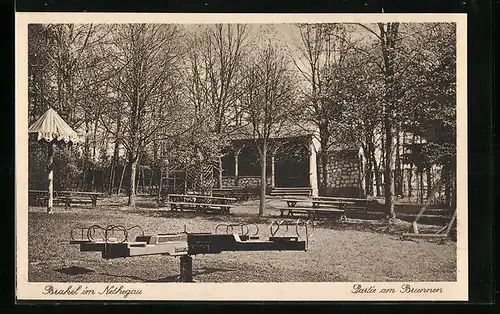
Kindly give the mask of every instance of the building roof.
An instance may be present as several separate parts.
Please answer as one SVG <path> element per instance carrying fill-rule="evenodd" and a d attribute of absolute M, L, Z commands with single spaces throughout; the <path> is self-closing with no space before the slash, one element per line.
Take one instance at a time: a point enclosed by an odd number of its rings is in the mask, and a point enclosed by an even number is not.
<path fill-rule="evenodd" d="M 297 123 L 289 122 L 284 124 L 283 124 L 279 131 L 273 132 L 270 137 L 274 139 L 296 137 L 309 136 L 313 136 L 316 131 L 315 125 L 303 123 L 299 124 Z M 247 124 L 236 129 L 228 135 L 230 140 L 238 140 L 253 139 L 253 129 L 251 125 Z"/>

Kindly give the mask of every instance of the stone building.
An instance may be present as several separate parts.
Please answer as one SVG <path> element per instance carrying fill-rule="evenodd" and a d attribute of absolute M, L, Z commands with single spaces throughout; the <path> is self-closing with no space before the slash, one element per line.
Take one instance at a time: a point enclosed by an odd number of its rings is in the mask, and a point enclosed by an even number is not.
<path fill-rule="evenodd" d="M 310 189 L 311 195 L 355 197 L 365 197 L 369 194 L 375 197 L 382 197 L 384 193 L 384 161 L 380 145 L 376 145 L 374 157 L 377 163 L 377 174 L 374 168 L 369 171 L 366 157 L 362 148 L 355 145 L 347 146 L 333 145 L 326 154 L 327 160 L 325 169 L 323 169 L 318 131 L 313 128 L 306 129 L 288 125 L 286 134 L 277 135 L 272 137 L 268 154 L 266 184 L 270 189 L 299 187 Z M 418 166 L 416 161 L 407 161 L 409 155 L 415 155 L 415 146 L 425 144 L 424 140 L 407 133 L 398 136 L 401 143 L 396 149 L 398 158 L 394 172 L 395 178 L 395 196 L 400 200 L 421 203 L 427 198 L 428 193 L 441 176 L 443 170 L 441 165 L 431 165 L 424 168 Z M 254 140 L 243 134 L 234 134 L 231 138 L 232 149 L 224 155 L 222 162 L 223 166 L 222 182 L 224 186 L 260 187 L 260 163 Z M 450 198 L 446 191 L 454 188 L 454 182 L 452 177 L 450 183 L 439 190 L 436 199 Z M 367 174 L 371 174 L 371 180 L 366 179 Z M 327 177 L 324 185 L 323 177 Z M 380 137 L 377 143 L 382 143 Z M 367 187 L 368 181 L 372 184 Z"/>
<path fill-rule="evenodd" d="M 345 196 L 364 197 L 364 192 L 363 186 L 364 160 L 362 149 L 351 149 L 333 150 L 329 154 L 326 172 L 323 171 L 318 154 L 321 150 L 318 131 L 314 128 L 287 126 L 287 133 L 274 136 L 270 139 L 266 173 L 266 184 L 269 189 L 278 188 L 309 188 L 312 196 L 324 195 L 329 196 Z M 232 134 L 231 141 L 231 147 L 222 158 L 222 186 L 260 187 L 260 167 L 259 156 L 253 139 L 249 138 L 245 133 Z M 320 187 L 323 172 L 327 174 L 327 187 Z"/>
<path fill-rule="evenodd" d="M 328 161 L 325 173 L 322 168 L 322 164 L 318 159 L 318 174 L 319 186 L 321 186 L 321 195 L 330 196 L 361 197 L 365 196 L 364 184 L 365 166 L 364 168 L 365 162 L 362 148 L 343 148 L 345 149 L 332 150 L 328 152 Z M 324 175 L 326 175 L 326 185 L 324 188 L 322 185 Z"/>

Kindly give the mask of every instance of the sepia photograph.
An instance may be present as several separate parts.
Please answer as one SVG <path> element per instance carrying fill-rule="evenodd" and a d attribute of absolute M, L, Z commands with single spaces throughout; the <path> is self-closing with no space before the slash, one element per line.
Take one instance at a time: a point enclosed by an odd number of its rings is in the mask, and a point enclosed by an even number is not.
<path fill-rule="evenodd" d="M 150 22 L 26 23 L 26 102 L 16 104 L 23 108 L 26 127 L 17 136 L 26 138 L 26 208 L 18 209 L 26 212 L 26 282 L 43 284 L 42 295 L 124 295 L 129 298 L 142 291 L 115 283 L 168 283 L 192 287 L 209 283 L 350 283 L 345 290 L 351 294 L 366 294 L 380 289 L 369 283 L 398 283 L 391 292 L 440 296 L 440 283 L 457 283 L 458 252 L 457 239 L 467 214 L 459 215 L 461 184 L 456 175 L 461 166 L 457 161 L 457 107 L 457 22 L 335 21 L 325 22 L 187 22 Z M 92 289 L 78 283 L 101 283 L 105 289 Z M 432 283 L 425 287 L 412 282 Z"/>

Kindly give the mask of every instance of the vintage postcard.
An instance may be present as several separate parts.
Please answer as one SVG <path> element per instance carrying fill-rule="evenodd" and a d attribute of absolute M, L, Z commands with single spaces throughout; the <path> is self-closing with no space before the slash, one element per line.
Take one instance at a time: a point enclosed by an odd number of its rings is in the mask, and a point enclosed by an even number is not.
<path fill-rule="evenodd" d="M 18 300 L 199 300 L 323 301 L 468 301 L 467 182 L 467 23 L 466 14 L 177 14 L 89 13 L 16 13 L 16 295 Z"/>

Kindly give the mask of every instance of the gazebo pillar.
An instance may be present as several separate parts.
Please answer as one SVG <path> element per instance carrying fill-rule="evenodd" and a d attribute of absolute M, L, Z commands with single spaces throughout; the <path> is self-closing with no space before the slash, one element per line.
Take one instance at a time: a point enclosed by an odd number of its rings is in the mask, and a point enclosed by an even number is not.
<path fill-rule="evenodd" d="M 317 148 L 315 148 L 319 145 L 319 141 L 317 141 L 313 136 L 309 144 L 309 181 L 311 189 L 311 192 L 312 196 L 318 196 L 319 192 L 318 191 L 318 187 L 317 166 Z"/>
<path fill-rule="evenodd" d="M 238 186 L 239 182 L 238 173 L 238 157 L 240 152 L 239 150 L 235 152 L 234 157 L 234 168 L 235 166 L 234 173 L 234 185 L 237 186 Z"/>
<path fill-rule="evenodd" d="M 219 155 L 219 160 L 218 158 L 219 166 L 218 172 L 219 176 L 219 188 L 222 188 L 223 186 L 223 170 L 222 159 L 222 155 Z"/>
<path fill-rule="evenodd" d="M 271 156 L 271 187 L 274 188 L 275 188 L 275 154 L 274 152 Z"/>

